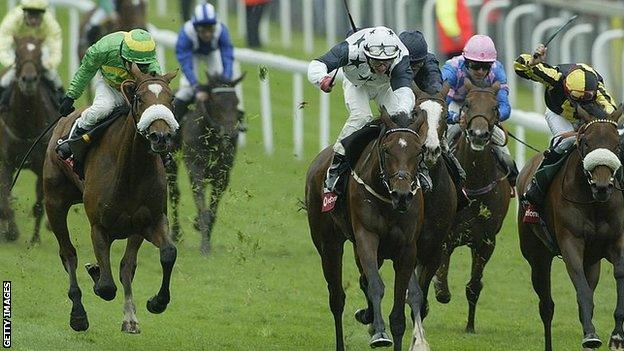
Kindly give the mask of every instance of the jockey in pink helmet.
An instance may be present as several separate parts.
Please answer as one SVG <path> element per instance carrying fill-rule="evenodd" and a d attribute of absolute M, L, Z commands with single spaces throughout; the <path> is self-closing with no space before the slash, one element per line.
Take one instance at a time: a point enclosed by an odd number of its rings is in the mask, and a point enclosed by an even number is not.
<path fill-rule="evenodd" d="M 485 35 L 474 35 L 468 41 L 464 47 L 462 55 L 457 56 L 447 61 L 442 69 L 442 79 L 450 85 L 450 89 L 446 99 L 449 106 L 449 114 L 447 122 L 454 125 L 448 127 L 449 141 L 453 134 L 460 132 L 459 122 L 461 117 L 459 111 L 464 102 L 466 95 L 464 83 L 467 78 L 476 86 L 490 86 L 496 82 L 500 82 L 500 88 L 497 94 L 499 117 L 500 122 L 509 118 L 511 110 L 508 98 L 509 89 L 503 64 L 497 60 L 497 51 L 491 38 Z M 508 180 L 514 185 L 518 170 L 506 146 L 502 147 L 495 145 L 505 145 L 505 132 L 498 126 L 494 126 L 492 140 L 499 163 L 509 175 Z"/>

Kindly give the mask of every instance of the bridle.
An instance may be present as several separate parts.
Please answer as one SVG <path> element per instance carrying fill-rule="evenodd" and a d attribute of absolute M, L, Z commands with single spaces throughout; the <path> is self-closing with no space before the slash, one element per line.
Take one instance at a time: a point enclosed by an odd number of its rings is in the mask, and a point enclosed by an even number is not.
<path fill-rule="evenodd" d="M 608 119 L 595 119 L 588 122 L 582 125 L 579 129 L 577 133 L 576 139 L 577 149 L 579 153 L 580 159 L 583 160 L 587 154 L 586 150 L 587 146 L 585 142 L 585 132 L 591 125 L 601 123 L 607 123 L 615 127 L 617 132 L 618 125 L 615 121 Z M 583 171 L 589 183 L 591 184 L 593 176 L 592 176 L 591 172 L 583 168 Z M 619 142 L 618 144 L 618 148 L 615 152 L 616 155 L 619 155 Z"/>
<path fill-rule="evenodd" d="M 466 130 L 469 130 L 473 121 L 478 118 L 484 119 L 488 126 L 489 135 L 486 141 L 486 144 L 491 142 L 491 138 L 493 129 L 497 122 L 499 121 L 500 117 L 498 108 L 495 108 L 494 111 L 495 117 L 495 121 L 490 121 L 486 115 L 482 114 L 476 114 L 468 115 L 466 112 L 467 118 Z M 487 93 L 493 95 L 495 99 L 497 95 L 492 89 L 485 88 L 479 88 L 475 87 L 469 90 L 469 94 L 475 92 Z M 460 110 L 460 114 L 468 110 L 467 101 L 465 101 Z M 466 131 L 465 135 L 466 139 L 470 140 L 469 132 L 468 134 Z M 496 145 L 499 146 L 505 146 L 504 145 Z"/>
<path fill-rule="evenodd" d="M 140 88 L 149 83 L 157 83 L 166 90 L 167 93 L 172 94 L 171 88 L 169 86 L 168 82 L 162 77 L 158 77 L 150 77 L 140 81 L 141 82 L 136 83 L 136 81 L 127 80 L 122 82 L 122 86 L 128 82 L 133 82 L 137 85 L 134 88 L 134 93 L 133 93 L 131 101 L 129 101 L 131 114 L 134 123 L 135 133 L 141 135 L 147 139 L 147 135 L 143 132 L 139 131 L 137 125 L 139 121 L 137 116 L 138 116 L 139 105 L 141 101 L 141 95 L 139 94 Z"/>
<path fill-rule="evenodd" d="M 385 168 L 386 163 L 386 159 L 381 147 L 383 140 L 393 133 L 408 133 L 414 135 L 418 138 L 421 136 L 415 131 L 409 128 L 391 128 L 382 132 L 379 138 L 377 150 L 378 150 L 378 154 L 380 169 L 380 178 L 389 194 L 391 191 L 389 181 L 395 177 L 401 180 L 407 179 L 410 180 L 410 187 L 412 195 L 415 195 L 420 187 L 420 184 L 418 178 L 408 171 L 400 170 L 387 176 Z M 419 157 L 422 158 L 422 151 Z"/>

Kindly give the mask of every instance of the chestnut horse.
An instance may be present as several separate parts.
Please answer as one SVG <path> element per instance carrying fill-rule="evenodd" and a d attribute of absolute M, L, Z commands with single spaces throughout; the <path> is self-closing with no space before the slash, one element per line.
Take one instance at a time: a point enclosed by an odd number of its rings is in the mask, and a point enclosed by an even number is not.
<path fill-rule="evenodd" d="M 457 143 L 454 152 L 466 172 L 465 191 L 471 200 L 469 205 L 458 212 L 451 232 L 443 246 L 442 261 L 434 280 L 437 301 L 447 304 L 450 300 L 447 277 L 450 257 L 456 247 L 468 244 L 472 253 L 471 279 L 466 286 L 465 291 L 469 306 L 466 332 L 474 332 L 476 306 L 482 287 L 481 281 L 484 269 L 492 254 L 495 247 L 496 235 L 500 230 L 508 209 L 512 189 L 505 175 L 497 166 L 491 143 L 491 138 L 494 125 L 499 121 L 496 95 L 500 87 L 499 82 L 487 88 L 479 88 L 472 85 L 467 79 L 465 85 L 467 91 L 466 100 L 461 112 L 466 116 L 466 126 L 462 127 L 462 134 Z"/>
<path fill-rule="evenodd" d="M 68 133 L 75 119 L 80 116 L 80 110 L 63 119 L 55 128 L 47 150 L 44 167 L 44 182 L 45 204 L 49 222 L 59 244 L 61 261 L 70 278 L 69 296 L 72 302 L 70 325 L 76 331 L 87 330 L 88 322 L 76 276 L 77 258 L 76 251 L 70 239 L 67 223 L 68 210 L 74 204 L 82 202 L 91 227 L 91 236 L 97 265 L 87 265 L 87 269 L 94 281 L 94 293 L 105 300 L 112 300 L 116 294 L 116 287 L 112 277 L 110 263 L 110 247 L 114 239 L 128 239 L 126 250 L 120 266 L 120 277 L 124 290 L 124 313 L 122 332 L 139 333 L 131 286 L 136 266 L 137 253 L 143 240 L 148 240 L 160 249 L 160 261 L 164 272 L 159 292 L 147 302 L 147 309 L 153 313 L 160 313 L 165 310 L 170 299 L 169 286 L 171 274 L 176 258 L 176 249 L 170 237 L 167 218 L 166 177 L 160 154 L 169 151 L 172 137 L 179 127 L 171 111 L 172 92 L 169 85 L 177 72 L 170 72 L 163 76 L 156 74 L 144 74 L 133 64 L 132 71 L 137 81 L 125 81 L 122 85 L 122 92 L 131 108 L 127 116 L 119 118 L 113 122 L 99 139 L 93 142 L 84 162 L 84 182 L 80 180 L 57 155 L 55 149 L 57 140 Z"/>
<path fill-rule="evenodd" d="M 583 122 L 576 135 L 576 151 L 572 151 L 562 168 L 556 175 L 548 189 L 541 217 L 557 243 L 576 292 L 580 320 L 583 330 L 582 347 L 586 349 L 598 349 L 602 343 L 592 322 L 594 305 L 593 294 L 599 279 L 601 258 L 605 258 L 613 264 L 617 293 L 617 301 L 614 314 L 615 324 L 609 343 L 610 350 L 624 350 L 624 332 L 622 327 L 624 320 L 624 202 L 622 183 L 614 181 L 616 170 L 620 169 L 618 132 L 616 122 L 622 114 L 622 105 L 615 111 L 609 115 L 601 111 L 601 115 L 591 115 L 581 107 L 577 107 L 577 115 Z M 533 287 L 539 298 L 539 311 L 543 324 L 546 351 L 552 351 L 552 337 L 551 324 L 554 312 L 554 304 L 551 294 L 551 267 L 554 254 L 541 242 L 536 233 L 543 228 L 538 224 L 523 223 L 524 209 L 518 208 L 518 227 L 522 254 L 531 266 L 531 276 Z M 523 169 L 518 178 L 518 190 L 524 192 L 543 157 L 540 153 L 533 157 Z"/>
<path fill-rule="evenodd" d="M 321 257 L 323 272 L 328 285 L 330 308 L 334 318 L 336 338 L 336 350 L 344 350 L 342 318 L 346 296 L 342 285 L 342 258 L 345 240 L 353 240 L 357 265 L 360 271 L 360 285 L 365 294 L 372 317 L 372 327 L 370 343 L 371 347 L 390 346 L 392 342 L 387 333 L 381 311 L 381 300 L 384 293 L 384 285 L 378 271 L 384 259 L 392 259 L 395 272 L 394 302 L 390 318 L 390 326 L 394 341 L 394 350 L 401 350 L 402 338 L 405 331 L 404 305 L 406 301 L 406 291 L 416 263 L 417 245 L 423 221 L 423 200 L 416 172 L 419 163 L 422 159 L 422 147 L 425 141 L 427 125 L 424 113 L 418 113 L 415 121 L 405 114 L 399 114 L 391 119 L 384 110 L 381 116 L 382 125 L 379 137 L 369 143 L 356 163 L 348 180 L 347 190 L 332 212 L 322 212 L 323 182 L 332 157 L 331 147 L 325 149 L 313 161 L 307 173 L 306 190 L 306 206 L 312 239 Z M 420 306 L 412 306 L 412 310 L 420 310 Z"/>
<path fill-rule="evenodd" d="M 14 212 L 10 205 L 12 176 L 17 169 L 23 156 L 40 133 L 59 115 L 54 100 L 54 93 L 44 81 L 44 70 L 41 59 L 41 40 L 30 37 L 24 38 L 15 38 L 15 63 L 16 77 L 12 85 L 8 108 L 0 110 L 0 240 L 14 241 L 19 237 L 19 231 L 15 221 Z M 40 242 L 40 226 L 44 211 L 43 206 L 43 167 L 45 151 L 45 143 L 40 143 L 35 149 L 25 166 L 35 173 L 37 178 L 35 187 L 36 199 L 33 209 L 33 214 L 35 218 L 35 225 L 31 243 Z"/>
<path fill-rule="evenodd" d="M 239 131 L 238 126 L 240 112 L 237 108 L 239 101 L 234 88 L 244 79 L 243 75 L 237 79 L 229 81 L 217 76 L 208 76 L 208 83 L 199 87 L 210 95 L 205 102 L 195 104 L 195 110 L 188 113 L 183 119 L 181 137 L 184 160 L 190 177 L 191 186 L 198 214 L 195 220 L 195 226 L 201 236 L 200 252 L 204 255 L 209 254 L 211 234 L 216 218 L 219 203 L 229 183 L 230 172 L 233 166 L 238 144 Z M 169 195 L 172 205 L 172 237 L 177 241 L 180 236 L 179 216 L 178 211 L 180 194 L 177 182 L 177 164 L 173 162 L 167 168 L 169 189 Z M 207 184 L 211 186 L 208 205 L 206 206 L 205 196 Z"/>

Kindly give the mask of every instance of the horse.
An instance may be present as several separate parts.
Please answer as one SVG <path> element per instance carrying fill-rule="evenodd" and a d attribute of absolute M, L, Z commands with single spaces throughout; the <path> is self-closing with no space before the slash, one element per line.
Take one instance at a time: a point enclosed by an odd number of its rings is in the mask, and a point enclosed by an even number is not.
<path fill-rule="evenodd" d="M 98 40 L 107 34 L 118 31 L 129 31 L 136 28 L 140 28 L 147 29 L 147 1 L 143 0 L 115 0 L 116 11 L 119 17 L 117 21 L 107 21 L 100 26 L 98 33 L 92 38 L 87 38 L 87 25 L 97 8 L 86 13 L 80 24 L 80 38 L 78 46 L 78 54 L 79 58 L 83 57 L 87 49 Z"/>
<path fill-rule="evenodd" d="M 105 130 L 101 138 L 93 141 L 84 162 L 84 180 L 80 180 L 55 152 L 56 141 L 68 133 L 81 111 L 76 112 L 61 120 L 54 130 L 46 152 L 44 167 L 44 191 L 45 205 L 50 225 L 59 244 L 61 261 L 70 278 L 69 296 L 72 302 L 70 325 L 76 332 L 88 329 L 88 318 L 81 300 L 82 294 L 76 278 L 77 257 L 75 248 L 70 239 L 67 224 L 68 209 L 74 204 L 82 202 L 91 227 L 91 236 L 97 264 L 87 264 L 87 270 L 94 282 L 94 293 L 108 302 L 116 296 L 116 287 L 111 274 L 110 259 L 110 247 L 113 240 L 128 238 L 125 253 L 120 265 L 120 279 L 124 289 L 124 316 L 121 330 L 128 333 L 140 333 L 131 286 L 136 266 L 137 253 L 144 238 L 160 249 L 160 260 L 163 271 L 162 283 L 158 293 L 147 301 L 147 309 L 152 313 L 162 313 L 171 299 L 169 287 L 172 269 L 176 259 L 176 249 L 170 237 L 168 228 L 166 194 L 166 175 L 160 155 L 170 149 L 172 137 L 179 127 L 171 111 L 172 91 L 168 85 L 178 72 L 169 72 L 163 76 L 156 74 L 143 74 L 134 63 L 131 71 L 137 80 L 122 83 L 121 90 L 131 108 L 128 114 L 117 119 Z"/>
<path fill-rule="evenodd" d="M 12 176 L 19 166 L 21 159 L 34 141 L 49 123 L 53 121 L 58 112 L 54 99 L 54 93 L 44 81 L 44 69 L 41 58 L 41 40 L 31 37 L 15 38 L 15 65 L 16 77 L 8 89 L 11 89 L 8 108 L 0 110 L 0 238 L 10 241 L 16 240 L 19 236 L 19 231 L 15 221 L 14 212 L 10 205 Z M 25 166 L 35 173 L 37 178 L 35 187 L 36 199 L 32 210 L 35 218 L 35 224 L 31 244 L 40 242 L 40 228 L 43 215 L 43 168 L 45 149 L 45 144 L 39 144 L 32 154 Z"/>
<path fill-rule="evenodd" d="M 582 348 L 598 349 L 602 343 L 592 322 L 594 304 L 593 293 L 599 281 L 601 259 L 605 258 L 613 264 L 617 290 L 617 302 L 614 314 L 615 324 L 609 343 L 610 350 L 622 350 L 624 346 L 624 333 L 622 326 L 624 319 L 624 216 L 622 212 L 624 205 L 622 182 L 616 189 L 615 174 L 621 163 L 617 156 L 619 152 L 619 141 L 616 122 L 623 112 L 622 105 L 611 114 L 591 115 L 579 105 L 577 115 L 582 122 L 576 136 L 576 151 L 571 151 L 562 167 L 555 176 L 548 189 L 543 208 L 540 215 L 549 232 L 553 234 L 576 292 L 580 320 L 583 330 Z M 544 330 L 545 350 L 552 351 L 552 335 L 551 324 L 554 312 L 554 304 L 551 294 L 551 267 L 554 254 L 536 235 L 543 227 L 539 224 L 523 223 L 524 209 L 518 208 L 518 229 L 522 254 L 531 267 L 531 278 L 533 287 L 539 298 L 539 311 Z M 530 160 L 519 175 L 518 189 L 524 192 L 543 157 L 540 153 Z"/>
<path fill-rule="evenodd" d="M 394 302 L 390 318 L 390 324 L 395 350 L 401 350 L 402 339 L 405 329 L 404 307 L 408 284 L 416 263 L 417 245 L 423 222 L 423 197 L 415 171 L 422 159 L 422 147 L 425 141 L 427 125 L 424 113 L 418 113 L 413 120 L 404 112 L 391 117 L 382 109 L 381 120 L 381 132 L 378 138 L 368 143 L 348 179 L 347 190 L 332 212 L 322 212 L 324 176 L 332 158 L 332 148 L 326 148 L 315 158 L 308 169 L 305 192 L 305 201 L 312 240 L 321 258 L 323 271 L 329 289 L 329 305 L 334 318 L 336 341 L 336 350 L 344 350 L 342 318 L 346 296 L 342 285 L 342 256 L 346 239 L 353 240 L 357 266 L 360 272 L 360 285 L 365 294 L 372 317 L 371 347 L 389 346 L 393 343 L 385 330 L 385 325 L 381 312 L 381 302 L 384 286 L 378 271 L 384 259 L 392 259 L 395 271 Z M 419 310 L 421 306 L 411 306 L 413 310 Z"/>
<path fill-rule="evenodd" d="M 193 196 L 198 212 L 195 222 L 195 227 L 201 234 L 200 252 L 206 256 L 210 251 L 210 242 L 212 230 L 215 222 L 219 203 L 229 183 L 230 172 L 232 168 L 237 150 L 239 129 L 238 125 L 240 113 L 237 107 L 239 101 L 234 87 L 244 79 L 244 74 L 232 81 L 227 80 L 219 76 L 208 76 L 208 83 L 199 87 L 209 95 L 208 99 L 202 103 L 197 102 L 195 110 L 190 112 L 183 118 L 181 138 L 184 161 L 189 173 Z M 173 162 L 168 167 L 169 198 L 172 204 L 172 235 L 175 241 L 180 238 L 180 231 L 178 210 L 180 193 L 177 182 L 177 164 Z M 207 185 L 211 186 L 208 206 L 206 206 L 205 195 Z"/>
<path fill-rule="evenodd" d="M 465 86 L 467 90 L 466 100 L 461 112 L 466 116 L 466 125 L 462 127 L 462 133 L 453 152 L 466 172 L 465 191 L 471 200 L 469 205 L 458 212 L 455 218 L 451 232 L 443 244 L 441 264 L 434 278 L 436 298 L 440 303 L 448 303 L 451 297 L 448 287 L 448 269 L 451 255 L 456 247 L 468 244 L 472 253 L 471 279 L 466 286 L 465 292 L 469 307 L 468 319 L 465 330 L 469 333 L 474 333 L 476 306 L 482 287 L 481 281 L 484 269 L 492 254 L 495 247 L 496 235 L 500 230 L 508 209 L 512 189 L 506 177 L 498 167 L 492 150 L 491 139 L 493 129 L 498 120 L 498 106 L 496 95 L 500 87 L 499 82 L 487 88 L 474 87 L 470 81 L 466 80 Z"/>

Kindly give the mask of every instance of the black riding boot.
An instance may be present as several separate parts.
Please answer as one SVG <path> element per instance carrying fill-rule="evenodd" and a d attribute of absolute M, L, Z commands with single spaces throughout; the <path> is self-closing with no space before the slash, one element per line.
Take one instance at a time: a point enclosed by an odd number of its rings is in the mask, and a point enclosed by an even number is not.
<path fill-rule="evenodd" d="M 519 173 L 517 166 L 514 159 L 509 154 L 505 153 L 502 147 L 492 147 L 496 159 L 501 167 L 507 174 L 507 178 L 511 186 L 515 188 L 517 177 Z"/>
<path fill-rule="evenodd" d="M 430 176 L 430 173 L 428 168 L 424 162 L 421 162 L 421 163 L 418 168 L 418 176 L 421 188 L 422 188 L 423 192 L 428 192 L 432 191 L 433 187 L 432 180 Z"/>
<path fill-rule="evenodd" d="M 190 101 L 186 101 L 178 98 L 176 97 L 173 102 L 173 113 L 177 121 L 181 124 L 184 117 L 188 112 L 188 108 L 190 103 Z"/>
<path fill-rule="evenodd" d="M 523 195 L 523 199 L 527 201 L 541 210 L 543 205 L 547 190 L 556 173 L 557 172 L 546 172 L 545 169 L 549 166 L 558 162 L 567 152 L 559 153 L 555 148 L 551 147 L 544 151 L 544 158 L 532 178 L 527 190 Z"/>
<path fill-rule="evenodd" d="M 61 158 L 65 160 L 71 157 L 73 153 L 70 146 L 70 142 L 78 140 L 82 138 L 82 136 L 88 132 L 88 130 L 83 129 L 76 125 L 70 135 L 64 140 L 59 140 L 58 145 L 56 149 L 57 153 Z"/>
<path fill-rule="evenodd" d="M 451 178 L 455 186 L 458 203 L 457 204 L 457 209 L 458 211 L 469 205 L 470 199 L 466 195 L 463 189 L 463 185 L 466 177 L 465 171 L 458 160 L 453 153 L 447 150 L 446 152 L 443 152 L 443 158 L 450 172 Z"/>
<path fill-rule="evenodd" d="M 341 174 L 347 170 L 349 166 L 347 161 L 346 156 L 336 153 L 335 152 L 331 164 L 328 169 L 325 182 L 325 190 L 330 192 L 334 192 L 339 179 Z"/>

